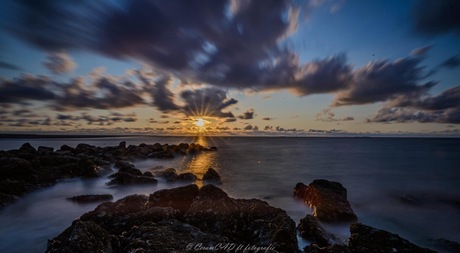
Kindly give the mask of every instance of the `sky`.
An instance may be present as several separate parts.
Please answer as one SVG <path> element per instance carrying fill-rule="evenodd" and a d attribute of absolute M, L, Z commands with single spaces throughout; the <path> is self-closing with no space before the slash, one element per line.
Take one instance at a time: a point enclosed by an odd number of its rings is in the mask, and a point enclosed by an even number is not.
<path fill-rule="evenodd" d="M 460 135 L 460 14 L 460 0 L 409 0 L 405 1 L 323 0 L 302 1 L 270 0 L 170 0 L 44 1 L 18 1 L 4 0 L 0 4 L 0 133 L 92 133 L 190 135 L 195 133 L 214 135 L 300 135 L 345 134 L 419 134 Z"/>

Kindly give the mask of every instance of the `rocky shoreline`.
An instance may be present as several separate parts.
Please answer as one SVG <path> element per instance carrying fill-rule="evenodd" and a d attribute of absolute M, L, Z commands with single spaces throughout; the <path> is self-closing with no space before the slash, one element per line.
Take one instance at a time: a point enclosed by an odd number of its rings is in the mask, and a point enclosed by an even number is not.
<path fill-rule="evenodd" d="M 138 184 L 142 183 L 153 184 L 157 182 L 155 178 L 150 172 L 142 173 L 130 163 L 135 160 L 146 159 L 171 159 L 177 156 L 182 156 L 202 152 L 217 151 L 215 147 L 207 148 L 195 143 L 174 145 L 162 144 L 157 143 L 152 145 L 147 144 L 133 145 L 126 146 L 126 142 L 122 141 L 118 146 L 98 147 L 83 143 L 79 144 L 74 148 L 64 144 L 57 150 L 51 147 L 40 146 L 36 149 L 28 143 L 23 144 L 19 149 L 4 151 L 0 151 L 0 207 L 13 203 L 26 193 L 55 184 L 58 180 L 72 178 L 90 178 L 106 176 L 113 172 L 112 167 L 119 171 L 111 176 L 112 180 L 109 184 Z"/>
<path fill-rule="evenodd" d="M 132 161 L 140 159 L 170 159 L 174 157 L 213 151 L 218 148 L 206 148 L 197 144 L 162 145 L 157 143 L 152 145 L 144 144 L 127 146 L 123 141 L 116 147 L 97 147 L 81 143 L 74 148 L 64 145 L 57 150 L 47 147 L 40 147 L 36 149 L 27 143 L 17 150 L 0 151 L 0 205 L 4 206 L 15 201 L 28 192 L 54 184 L 60 179 L 80 177 L 85 178 L 108 176 L 111 180 L 107 185 L 156 184 L 159 177 L 168 183 L 179 182 L 191 184 L 181 187 L 156 191 L 149 195 L 129 195 L 112 203 L 113 196 L 106 194 L 79 195 L 67 199 L 78 203 L 103 202 L 92 211 L 84 214 L 60 234 L 48 242 L 47 252 L 255 252 L 357 253 L 372 252 L 436 252 L 430 249 L 420 247 L 395 234 L 360 223 L 347 198 L 347 190 L 339 183 L 318 178 L 307 185 L 299 182 L 294 188 L 293 195 L 312 210 L 313 215 L 308 214 L 296 224 L 283 209 L 270 206 L 267 202 L 256 199 L 234 199 L 215 185 L 223 184 L 216 170 L 209 168 L 201 179 L 206 184 L 200 188 L 193 183 L 199 178 L 189 172 L 179 174 L 174 168 L 165 169 L 154 174 L 148 171 L 143 173 L 133 165 Z M 321 223 L 334 224 L 349 224 L 351 236 L 344 242 L 322 227 Z M 456 253 L 460 247 L 458 243 L 439 238 L 437 242 Z M 297 235 L 309 242 L 309 246 L 299 250 Z"/>

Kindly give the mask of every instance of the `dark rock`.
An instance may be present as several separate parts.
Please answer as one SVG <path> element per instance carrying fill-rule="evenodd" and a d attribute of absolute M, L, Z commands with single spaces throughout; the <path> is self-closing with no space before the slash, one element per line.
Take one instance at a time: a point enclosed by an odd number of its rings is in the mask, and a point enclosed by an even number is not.
<path fill-rule="evenodd" d="M 293 196 L 299 199 L 304 200 L 305 194 L 307 187 L 306 185 L 300 182 L 298 183 L 295 185 L 293 193 L 295 195 Z"/>
<path fill-rule="evenodd" d="M 175 181 L 189 182 L 193 182 L 197 180 L 197 177 L 192 173 L 188 172 L 186 173 L 182 173 L 178 175 L 175 179 Z"/>
<path fill-rule="evenodd" d="M 12 203 L 13 203 L 19 199 L 19 197 L 15 195 L 9 194 L 4 193 L 0 192 L 0 207 L 8 205 Z"/>
<path fill-rule="evenodd" d="M 29 143 L 24 143 L 19 149 L 20 152 L 25 153 L 30 153 L 34 154 L 38 151 Z"/>
<path fill-rule="evenodd" d="M 104 166 L 102 166 L 98 165 L 94 160 L 83 158 L 78 162 L 79 174 L 82 177 L 88 178 L 97 177 L 110 173 L 112 171 L 108 165 Z"/>
<path fill-rule="evenodd" d="M 301 184 L 297 184 L 294 190 L 295 196 L 302 196 L 306 205 L 313 209 L 313 215 L 318 218 L 318 220 L 326 222 L 353 222 L 357 220 L 357 217 L 354 213 L 347 199 L 347 191 L 340 183 L 321 179 L 315 180 L 306 187 Z"/>
<path fill-rule="evenodd" d="M 213 146 L 214 147 L 210 147 L 209 150 L 212 151 L 217 151 L 218 150 L 217 147 Z"/>
<path fill-rule="evenodd" d="M 118 147 L 121 148 L 125 149 L 126 147 L 126 141 L 123 141 L 119 143 Z"/>
<path fill-rule="evenodd" d="M 352 253 L 352 251 L 345 245 L 338 244 L 334 244 L 330 246 L 325 247 L 321 247 L 315 244 L 312 244 L 312 245 L 305 247 L 303 252 L 308 253 Z"/>
<path fill-rule="evenodd" d="M 154 193 L 149 196 L 149 201 L 147 204 L 148 207 L 152 207 L 156 206 L 163 207 L 171 207 L 178 210 L 182 213 L 186 212 L 190 206 L 194 198 L 198 196 L 199 190 L 197 185 L 193 184 L 187 186 L 170 189 L 161 190 Z"/>
<path fill-rule="evenodd" d="M 82 143 L 81 143 L 76 146 L 75 151 L 76 153 L 93 154 L 97 153 L 97 148 L 94 146 L 88 144 Z"/>
<path fill-rule="evenodd" d="M 368 226 L 359 223 L 355 223 L 350 226 L 350 230 L 351 234 L 349 241 L 349 247 L 353 253 L 385 252 L 390 252 L 388 253 L 396 252 L 400 253 L 425 252 L 436 252 L 429 249 L 422 248 L 394 234 Z"/>
<path fill-rule="evenodd" d="M 74 152 L 75 150 L 74 148 L 67 145 L 63 145 L 60 147 L 60 151 L 67 152 Z"/>
<path fill-rule="evenodd" d="M 154 177 L 154 175 L 149 171 L 147 171 L 142 174 L 142 175 L 146 177 Z"/>
<path fill-rule="evenodd" d="M 88 222 L 77 220 L 73 222 L 73 224 L 58 236 L 52 240 L 48 240 L 48 246 L 47 253 L 56 252 L 86 252 L 90 253 L 103 252 L 113 252 L 115 247 L 117 247 L 118 243 L 114 237 L 113 237 L 105 230 L 98 225 L 90 221 Z"/>
<path fill-rule="evenodd" d="M 24 159 L 18 158 L 12 157 L 14 158 L 0 158 L 0 179 L 22 180 L 29 181 L 33 181 L 37 180 L 37 171 L 32 168 L 32 164 L 28 161 Z"/>
<path fill-rule="evenodd" d="M 88 203 L 95 202 L 108 201 L 113 199 L 113 196 L 110 194 L 100 194 L 96 195 L 81 195 L 68 198 L 68 200 L 69 200 L 81 203 Z"/>
<path fill-rule="evenodd" d="M 133 169 L 135 169 L 135 166 L 131 163 L 124 161 L 117 161 L 116 163 L 115 161 L 114 168 L 115 168 L 122 172 L 128 172 Z"/>
<path fill-rule="evenodd" d="M 90 252 L 105 252 L 101 245 L 106 245 L 110 242 L 113 252 L 186 252 L 189 246 L 212 247 L 229 242 L 245 245 L 270 246 L 279 252 L 298 252 L 295 224 L 283 210 L 269 206 L 266 202 L 253 199 L 249 200 L 232 199 L 223 191 L 212 185 L 203 186 L 200 190 L 195 184 L 189 186 L 155 192 L 148 197 L 141 195 L 129 196 L 113 203 L 107 202 L 100 205 L 94 210 L 85 214 L 68 229 L 50 242 L 48 250 L 63 249 L 61 245 L 70 241 L 75 244 L 84 243 L 91 245 L 93 239 L 98 240 L 96 233 L 91 232 L 100 230 L 101 237 L 94 249 L 84 249 Z M 77 223 L 85 229 L 75 229 Z M 212 250 L 209 252 L 222 252 L 226 250 Z M 71 233 L 66 231 L 77 231 Z"/>
<path fill-rule="evenodd" d="M 141 184 L 155 184 L 158 182 L 157 181 L 154 177 L 148 176 L 139 175 L 137 175 L 125 172 L 118 172 L 112 175 L 111 176 L 112 180 L 106 184 L 109 185 L 113 185 L 117 184 L 120 185 Z"/>
<path fill-rule="evenodd" d="M 54 151 L 54 148 L 52 147 L 39 146 L 38 149 L 37 149 L 39 153 L 49 153 Z"/>
<path fill-rule="evenodd" d="M 248 200 L 229 198 L 225 192 L 218 188 L 212 185 L 206 185 L 201 188 L 199 194 L 194 200 L 184 216 L 186 222 L 199 228 L 203 231 L 211 233 L 220 234 L 237 242 L 263 246 L 273 245 L 276 250 L 283 252 L 297 252 L 298 248 L 294 222 L 283 210 L 269 206 L 266 202 L 254 199 Z"/>
<path fill-rule="evenodd" d="M 220 175 L 217 172 L 217 171 L 212 168 L 209 168 L 203 176 L 202 180 L 204 181 L 208 181 L 220 183 L 221 181 Z"/>
<path fill-rule="evenodd" d="M 197 228 L 188 224 L 182 223 L 176 220 L 166 220 L 159 223 L 147 222 L 138 227 L 134 227 L 124 235 L 122 242 L 122 248 L 124 252 L 156 252 L 160 253 L 181 252 L 185 252 L 192 251 L 186 247 L 189 245 L 200 243 L 202 247 L 210 247 L 215 246 L 220 243 L 223 244 L 227 242 L 227 238 L 209 233 L 204 232 Z M 216 251 L 208 251 L 212 253 Z M 199 250 L 194 250 L 199 252 Z"/>
<path fill-rule="evenodd" d="M 165 179 L 170 182 L 175 180 L 176 176 L 177 178 L 177 173 L 175 169 L 173 168 L 169 168 L 162 171 L 156 173 L 156 176 L 161 177 Z"/>
<path fill-rule="evenodd" d="M 451 252 L 460 252 L 460 243 L 442 238 L 436 238 L 438 239 L 430 240 L 430 244 L 434 246 L 432 247 L 441 250 Z"/>
<path fill-rule="evenodd" d="M 300 220 L 298 227 L 297 227 L 302 238 L 311 242 L 318 245 L 318 246 L 323 247 L 330 246 L 329 238 L 332 238 L 332 235 L 326 232 L 313 215 L 307 214 L 305 217 Z"/>

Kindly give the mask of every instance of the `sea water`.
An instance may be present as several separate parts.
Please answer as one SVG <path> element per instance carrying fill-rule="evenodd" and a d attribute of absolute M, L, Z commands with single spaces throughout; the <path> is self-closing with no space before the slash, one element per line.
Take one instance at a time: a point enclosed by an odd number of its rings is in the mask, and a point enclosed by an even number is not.
<path fill-rule="evenodd" d="M 0 139 L 0 150 L 16 149 L 27 141 L 37 148 L 41 145 L 57 148 L 64 144 L 75 147 L 79 142 L 99 146 L 116 146 L 121 141 L 126 141 L 128 145 L 144 143 L 150 144 L 159 143 L 177 144 L 183 142 L 196 142 L 206 146 L 217 146 L 219 151 L 178 157 L 172 160 L 149 159 L 135 162 L 136 167 L 144 171 L 157 171 L 163 168 L 174 167 L 180 172 L 191 171 L 199 177 L 210 167 L 216 169 L 222 177 L 221 188 L 234 198 L 257 198 L 266 201 L 271 205 L 285 210 L 296 223 L 312 210 L 293 198 L 293 188 L 298 181 L 308 184 L 315 179 L 321 178 L 340 182 L 348 191 L 348 198 L 361 223 L 395 233 L 419 245 L 433 248 L 430 240 L 441 238 L 460 242 L 460 205 L 460 139 L 436 138 L 310 138 L 288 137 L 112 137 L 104 138 Z M 108 178 L 78 179 L 63 180 L 55 185 L 28 194 L 15 203 L 0 210 L 0 252 L 45 252 L 47 240 L 56 236 L 84 213 L 94 209 L 98 203 L 78 204 L 65 199 L 69 197 L 85 194 L 112 194 L 115 200 L 131 194 L 149 194 L 160 189 L 176 187 L 182 184 L 171 184 L 161 181 L 156 186 L 107 186 Z M 345 241 L 349 234 L 347 225 L 322 225 Z M 409 195 L 414 203 L 401 202 L 401 196 Z M 300 246 L 308 244 L 300 239 Z"/>

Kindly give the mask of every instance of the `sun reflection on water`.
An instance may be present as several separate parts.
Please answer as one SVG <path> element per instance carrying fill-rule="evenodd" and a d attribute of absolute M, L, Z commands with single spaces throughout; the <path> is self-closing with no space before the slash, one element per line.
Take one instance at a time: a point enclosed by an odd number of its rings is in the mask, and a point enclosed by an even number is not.
<path fill-rule="evenodd" d="M 214 168 L 218 173 L 220 169 L 218 158 L 218 152 L 209 151 L 205 151 L 198 154 L 194 155 L 187 165 L 187 170 L 191 172 L 199 178 L 200 180 L 196 181 L 196 183 L 199 187 L 203 187 L 203 181 L 201 180 L 206 171 L 210 168 Z M 201 145 L 205 147 L 210 147 L 215 145 L 212 145 L 217 143 L 212 137 L 208 137 L 200 135 L 195 137 L 193 142 Z"/>

